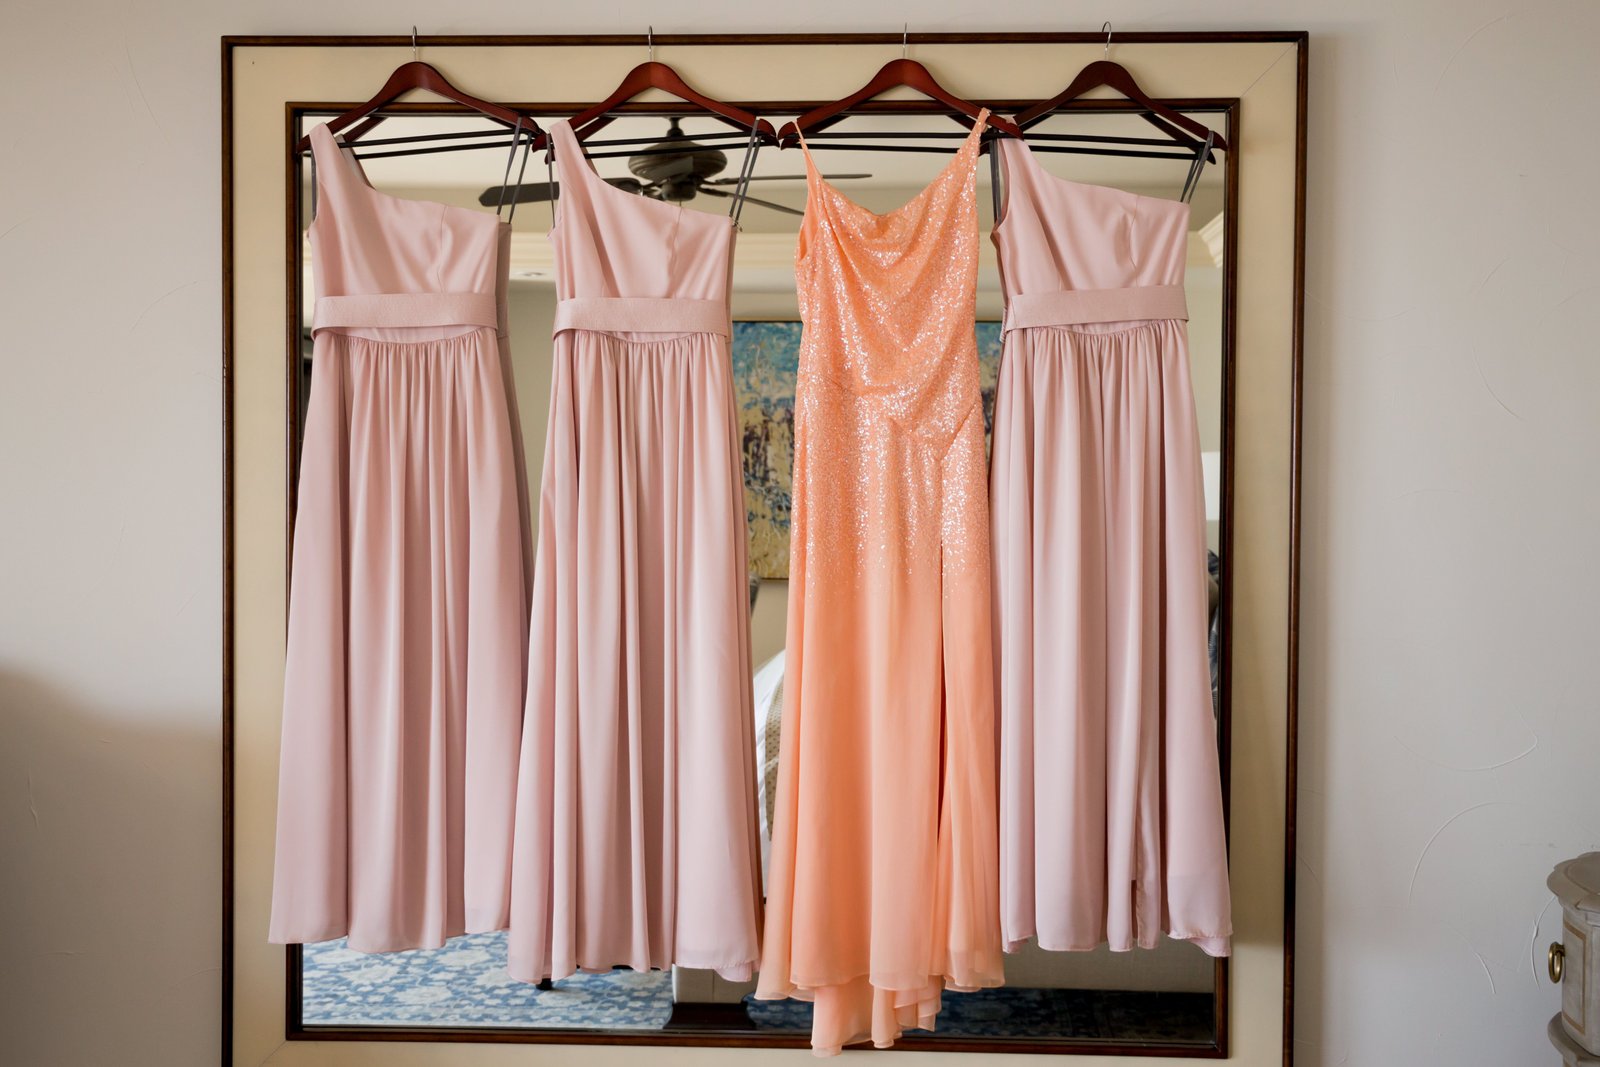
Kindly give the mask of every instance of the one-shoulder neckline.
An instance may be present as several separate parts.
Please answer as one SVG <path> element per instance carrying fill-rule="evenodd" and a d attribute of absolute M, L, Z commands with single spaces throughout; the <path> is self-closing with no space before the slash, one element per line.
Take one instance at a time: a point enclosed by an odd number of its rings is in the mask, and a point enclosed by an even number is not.
<path fill-rule="evenodd" d="M 1012 139 L 1021 147 L 1031 169 L 1051 182 L 1064 186 L 1087 190 L 1106 192 L 1136 199 L 1161 202 L 1188 207 L 1192 206 L 1184 201 L 1141 193 L 1115 186 L 1078 181 L 1055 174 L 1047 170 L 1039 160 L 1026 139 Z"/>
<path fill-rule="evenodd" d="M 512 222 L 489 213 L 439 201 L 399 196 L 376 188 L 371 182 L 353 151 L 347 156 L 344 149 L 351 146 L 344 141 L 342 133 L 335 133 L 329 129 L 327 123 L 322 123 L 318 128 L 326 132 L 333 146 L 340 165 L 352 176 L 361 188 L 376 197 L 398 203 L 437 207 L 445 211 L 452 211 L 493 221 L 500 228 L 511 228 Z M 312 223 L 316 222 L 320 214 L 313 216 Z"/>
<path fill-rule="evenodd" d="M 673 213 L 675 218 L 702 216 L 713 219 L 725 219 L 731 231 L 737 227 L 734 219 L 730 216 L 692 210 L 679 203 L 647 197 L 620 189 L 605 180 L 584 151 L 568 119 L 563 119 L 551 124 L 550 131 L 552 135 L 559 129 L 564 131 L 573 151 L 580 159 L 579 165 L 589 178 L 593 179 L 592 184 L 600 186 L 615 196 L 626 198 L 626 202 L 650 204 Z M 554 235 L 560 227 L 561 214 L 558 214 L 549 234 Z"/>
<path fill-rule="evenodd" d="M 1019 147 L 1026 166 L 1035 174 L 1051 183 L 1064 188 L 1107 194 L 1137 202 L 1146 201 L 1176 205 L 1190 211 L 1191 205 L 1183 201 L 1144 194 L 1109 185 L 1082 182 L 1055 174 L 1045 168 L 1025 139 L 1011 138 Z M 1010 232 L 1007 224 L 1014 214 L 1011 201 L 1011 192 L 1008 181 L 1003 212 L 991 225 L 990 234 L 991 241 L 999 240 L 1003 234 Z"/>

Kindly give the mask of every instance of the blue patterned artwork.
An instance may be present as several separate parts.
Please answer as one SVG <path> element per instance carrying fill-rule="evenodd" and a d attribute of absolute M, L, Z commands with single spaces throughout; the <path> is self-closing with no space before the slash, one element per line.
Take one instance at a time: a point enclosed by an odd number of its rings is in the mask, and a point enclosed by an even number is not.
<path fill-rule="evenodd" d="M 759 578 L 787 579 L 789 570 L 789 523 L 793 462 L 794 400 L 801 330 L 799 321 L 742 321 L 733 323 L 732 362 L 744 462 L 744 478 L 749 536 L 749 567 Z M 999 364 L 1001 334 L 999 322 L 979 322 L 976 331 L 985 416 L 986 442 L 992 423 L 995 385 Z"/>
<path fill-rule="evenodd" d="M 733 323 L 732 362 L 744 466 L 744 484 L 749 540 L 748 562 L 751 574 L 761 578 L 787 579 L 793 454 L 794 402 L 801 324 L 797 321 L 743 321 Z"/>

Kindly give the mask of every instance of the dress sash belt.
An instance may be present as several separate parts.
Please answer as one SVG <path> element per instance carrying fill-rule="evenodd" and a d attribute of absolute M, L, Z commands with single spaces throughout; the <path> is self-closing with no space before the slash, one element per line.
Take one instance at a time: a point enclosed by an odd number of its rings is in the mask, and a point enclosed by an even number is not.
<path fill-rule="evenodd" d="M 1157 319 L 1188 319 L 1184 287 L 1179 284 L 1091 290 L 1066 290 L 1017 294 L 1011 300 L 1005 312 L 1004 330 L 1044 326 Z"/>
<path fill-rule="evenodd" d="M 333 327 L 359 328 L 470 325 L 500 329 L 495 293 L 472 292 L 426 292 L 422 293 L 366 294 L 321 297 L 317 299 L 312 330 Z"/>
<path fill-rule="evenodd" d="M 562 300 L 557 305 L 553 333 L 571 329 L 624 332 L 709 333 L 731 336 L 730 314 L 726 301 L 665 297 L 575 297 Z"/>

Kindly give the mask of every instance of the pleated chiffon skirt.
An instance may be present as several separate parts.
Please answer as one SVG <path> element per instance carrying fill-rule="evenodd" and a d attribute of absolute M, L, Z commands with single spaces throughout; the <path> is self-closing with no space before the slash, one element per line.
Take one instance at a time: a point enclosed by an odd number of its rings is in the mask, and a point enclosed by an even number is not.
<path fill-rule="evenodd" d="M 466 329 L 440 340 L 394 342 L 324 330 L 317 332 L 294 530 L 274 889 L 269 938 L 274 942 L 313 942 L 348 936 L 351 949 L 369 952 L 438 947 L 450 936 L 503 928 L 508 920 L 513 803 L 525 673 L 527 609 L 531 568 L 520 443 L 507 356 L 493 329 Z"/>
<path fill-rule="evenodd" d="M 540 499 L 527 700 L 517 799 L 509 964 L 512 976 L 528 981 L 620 966 L 643 970 L 673 965 L 714 970 L 735 981 L 750 978 L 759 955 L 759 862 L 742 468 L 727 338 L 714 334 L 632 335 L 576 329 L 556 334 L 551 406 Z"/>
<path fill-rule="evenodd" d="M 1195 942 L 1212 955 L 1228 954 L 1231 917 L 1207 645 L 1208 594 L 1202 478 L 1184 324 L 1177 319 L 1019 329 L 1008 333 L 997 388 L 991 475 L 997 692 L 1000 721 L 1000 840 L 1002 929 L 1009 952 L 1030 938 L 1053 950 L 1152 947 L 1161 932 Z"/>

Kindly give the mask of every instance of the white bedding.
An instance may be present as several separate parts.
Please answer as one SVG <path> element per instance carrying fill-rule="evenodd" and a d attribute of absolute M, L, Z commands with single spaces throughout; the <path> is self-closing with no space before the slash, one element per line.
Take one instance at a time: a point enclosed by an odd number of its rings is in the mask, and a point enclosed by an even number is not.
<path fill-rule="evenodd" d="M 779 745 L 779 734 L 782 716 L 785 655 L 781 650 L 757 669 L 753 678 L 756 754 L 756 766 L 758 778 L 760 838 L 763 881 L 766 873 L 771 840 Z"/>

